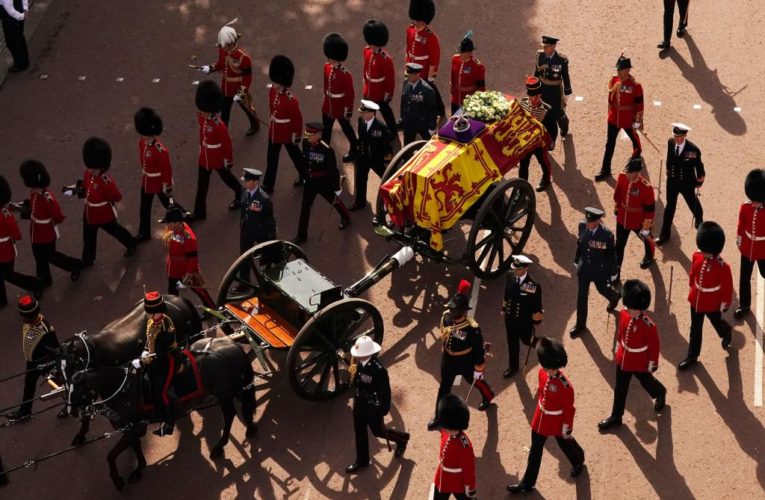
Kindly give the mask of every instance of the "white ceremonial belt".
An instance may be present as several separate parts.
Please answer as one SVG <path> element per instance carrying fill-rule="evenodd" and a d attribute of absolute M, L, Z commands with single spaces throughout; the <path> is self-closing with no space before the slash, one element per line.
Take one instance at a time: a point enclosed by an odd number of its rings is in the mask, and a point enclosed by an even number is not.
<path fill-rule="evenodd" d="M 143 173 L 146 177 L 152 177 L 150 178 L 162 176 L 161 175 L 161 172 L 148 172 L 144 170 Z"/>
<path fill-rule="evenodd" d="M 430 56 L 429 55 L 425 55 L 423 56 L 413 56 L 413 60 L 424 60 L 429 59 Z"/>
<path fill-rule="evenodd" d="M 721 286 L 719 285 L 715 287 L 707 288 L 701 287 L 697 282 L 697 288 L 699 292 L 713 292 L 717 291 L 721 289 Z"/>
<path fill-rule="evenodd" d="M 98 207 L 106 205 L 108 203 L 107 201 L 103 201 L 103 202 L 94 203 L 90 202 L 87 202 L 88 206 L 93 207 Z"/>
<path fill-rule="evenodd" d="M 222 147 L 222 144 L 208 144 L 203 142 L 203 147 L 207 148 L 208 149 L 217 149 Z"/>
<path fill-rule="evenodd" d="M 369 82 L 374 83 L 379 83 L 384 81 L 385 80 L 385 76 L 384 76 L 380 78 L 371 78 L 370 77 Z"/>
<path fill-rule="evenodd" d="M 279 119 L 272 117 L 271 120 L 275 123 L 288 123 L 292 120 L 289 118 L 283 119 Z"/>
<path fill-rule="evenodd" d="M 343 93 L 335 94 L 330 92 L 326 92 L 326 95 L 331 98 L 341 98 L 345 96 L 345 93 Z"/>
<path fill-rule="evenodd" d="M 6 242 L 10 240 L 12 238 L 9 236 L 5 236 L 7 237 L 0 238 L 0 243 Z"/>
<path fill-rule="evenodd" d="M 643 352 L 647 350 L 648 346 L 647 345 L 640 348 L 631 348 L 622 343 L 622 347 L 628 352 L 635 353 Z"/>
<path fill-rule="evenodd" d="M 443 472 L 452 473 L 460 473 L 462 472 L 462 468 L 454 468 L 446 467 L 442 465 L 440 465 L 440 467 Z"/>
<path fill-rule="evenodd" d="M 37 219 L 33 217 L 32 220 L 34 222 L 38 224 L 46 224 L 51 223 L 52 219 L 51 218 L 45 219 Z"/>
<path fill-rule="evenodd" d="M 746 236 L 752 241 L 765 241 L 765 236 L 755 236 L 751 234 L 747 231 L 745 231 Z"/>
<path fill-rule="evenodd" d="M 563 413 L 562 410 L 550 411 L 546 410 L 540 403 L 539 406 L 539 407 L 542 412 L 547 415 L 560 415 Z"/>

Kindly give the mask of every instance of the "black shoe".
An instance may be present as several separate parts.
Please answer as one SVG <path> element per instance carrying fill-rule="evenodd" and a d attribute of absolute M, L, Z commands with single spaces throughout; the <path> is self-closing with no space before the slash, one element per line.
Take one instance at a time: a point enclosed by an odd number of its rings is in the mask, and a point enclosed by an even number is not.
<path fill-rule="evenodd" d="M 69 417 L 69 414 L 66 408 L 62 408 L 58 413 L 56 417 L 57 419 L 61 419 Z"/>
<path fill-rule="evenodd" d="M 503 374 L 503 378 L 510 378 L 519 370 L 516 368 L 508 368 Z"/>
<path fill-rule="evenodd" d="M 18 66 L 14 64 L 8 69 L 8 73 L 15 73 L 24 71 L 28 69 L 29 65 Z"/>
<path fill-rule="evenodd" d="M 259 128 L 260 127 L 250 126 L 246 133 L 245 132 L 245 136 L 249 136 L 247 137 L 254 135 L 258 132 Z"/>
<path fill-rule="evenodd" d="M 655 260 L 653 257 L 644 257 L 642 261 L 640 263 L 640 268 L 643 269 L 648 269 Z"/>
<path fill-rule="evenodd" d="M 432 419 L 432 420 L 428 422 L 427 426 L 427 430 L 429 431 L 433 431 L 437 430 L 440 426 L 440 422 L 435 418 Z"/>
<path fill-rule="evenodd" d="M 670 236 L 666 236 L 660 235 L 654 242 L 656 246 L 660 246 L 669 241 L 670 240 Z"/>
<path fill-rule="evenodd" d="M 237 210 L 241 208 L 241 201 L 237 199 L 233 200 L 228 207 L 228 210 L 231 211 Z"/>
<path fill-rule="evenodd" d="M 124 253 L 124 257 L 130 257 L 135 254 L 136 250 L 136 246 L 135 242 L 132 246 L 128 247 L 127 248 Z"/>
<path fill-rule="evenodd" d="M 586 327 L 584 326 L 579 326 L 577 325 L 570 329 L 569 334 L 572 339 L 579 337 L 580 335 L 586 331 Z"/>
<path fill-rule="evenodd" d="M 369 466 L 371 462 L 361 463 L 355 462 L 345 468 L 346 473 L 350 474 L 354 474 L 359 472 L 360 470 L 365 468 Z"/>
<path fill-rule="evenodd" d="M 661 411 L 665 406 L 666 400 L 666 390 L 664 393 L 660 395 L 656 398 L 654 406 L 654 410 L 657 412 Z"/>
<path fill-rule="evenodd" d="M 153 431 L 153 434 L 162 437 L 169 435 L 172 435 L 174 430 L 174 426 L 168 425 L 167 423 L 163 423 L 157 430 Z"/>
<path fill-rule="evenodd" d="M 532 486 L 528 486 L 520 482 L 520 483 L 509 485 L 506 488 L 508 492 L 513 493 L 529 492 L 533 491 L 534 487 Z"/>
<path fill-rule="evenodd" d="M 573 466 L 570 472 L 570 477 L 575 478 L 582 474 L 584 468 L 584 464 L 583 463 L 578 465 Z"/>
<path fill-rule="evenodd" d="M 83 266 L 82 262 L 78 261 L 75 265 L 73 270 L 70 273 L 70 278 L 72 282 L 76 282 L 79 278 L 81 274 L 81 270 Z"/>
<path fill-rule="evenodd" d="M 361 210 L 367 208 L 368 204 L 369 203 L 357 204 L 359 203 L 354 203 L 349 209 L 350 212 Z"/>
<path fill-rule="evenodd" d="M 612 427 L 621 426 L 622 424 L 622 418 L 620 417 L 609 416 L 609 417 L 603 420 L 598 423 L 598 427 L 600 431 L 605 431 Z"/>
<path fill-rule="evenodd" d="M 696 218 L 694 220 L 694 229 L 696 229 L 697 230 L 701 224 L 702 224 L 703 220 Z"/>
<path fill-rule="evenodd" d="M 663 50 L 669 49 L 671 46 L 670 42 L 668 41 L 661 41 L 657 46 L 658 49 Z"/>
<path fill-rule="evenodd" d="M 547 147 L 548 152 L 549 151 L 553 151 L 554 150 L 556 145 L 556 141 L 552 141 Z"/>
<path fill-rule="evenodd" d="M 293 183 L 293 187 L 299 187 L 305 185 L 305 179 L 301 177 L 298 177 Z"/>
<path fill-rule="evenodd" d="M 697 357 L 687 357 L 687 358 L 680 362 L 678 366 L 679 370 L 683 371 L 693 366 L 697 363 Z"/>
<path fill-rule="evenodd" d="M 307 241 L 307 238 L 299 235 L 292 239 L 291 242 L 296 245 L 299 245 Z"/>
<path fill-rule="evenodd" d="M 133 237 L 135 241 L 136 244 L 138 244 L 152 240 L 151 239 L 151 235 L 138 233 Z"/>
<path fill-rule="evenodd" d="M 721 345 L 724 350 L 727 350 L 731 343 L 732 339 L 732 329 L 729 325 L 728 328 L 727 333 L 723 336 L 721 341 Z"/>
<path fill-rule="evenodd" d="M 594 179 L 597 183 L 603 181 L 612 176 L 611 171 L 609 170 L 602 170 L 597 174 L 595 175 Z"/>
<path fill-rule="evenodd" d="M 536 192 L 541 192 L 545 190 L 549 187 L 551 183 L 549 179 L 550 178 L 542 178 L 536 188 Z"/>
<path fill-rule="evenodd" d="M 30 411 L 20 412 L 22 411 L 15 411 L 6 415 L 7 419 L 11 422 L 17 422 L 21 421 L 30 420 L 32 416 Z"/>
<path fill-rule="evenodd" d="M 348 163 L 353 161 L 355 157 L 355 154 L 352 150 L 343 156 L 342 160 L 344 163 Z"/>
<path fill-rule="evenodd" d="M 398 443 L 394 452 L 394 456 L 399 459 L 404 453 L 407 447 L 409 438 L 409 433 L 402 433 L 406 436 L 406 441 L 402 443 Z"/>
<path fill-rule="evenodd" d="M 677 28 L 676 35 L 681 38 L 684 37 L 685 34 L 687 30 L 686 26 L 682 25 Z"/>
<path fill-rule="evenodd" d="M 488 400 L 483 400 L 478 407 L 478 410 L 481 411 L 486 411 L 492 404 L 492 402 Z"/>
<path fill-rule="evenodd" d="M 744 307 L 740 306 L 734 311 L 734 319 L 740 320 L 741 319 L 750 312 L 750 307 L 748 306 Z"/>
<path fill-rule="evenodd" d="M 339 225 L 338 229 L 342 231 L 343 230 L 347 228 L 350 224 L 351 220 L 350 218 L 345 218 L 347 219 L 342 219 Z"/>

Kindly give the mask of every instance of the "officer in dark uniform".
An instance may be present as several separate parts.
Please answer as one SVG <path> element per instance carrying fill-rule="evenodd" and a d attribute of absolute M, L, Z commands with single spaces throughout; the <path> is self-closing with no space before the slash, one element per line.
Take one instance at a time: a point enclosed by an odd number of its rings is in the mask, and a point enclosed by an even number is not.
<path fill-rule="evenodd" d="M 671 39 L 672 29 L 675 7 L 676 2 L 679 8 L 679 20 L 676 35 L 681 38 L 685 35 L 688 22 L 688 12 L 690 0 L 664 0 L 663 31 L 663 40 L 656 46 L 661 50 L 665 50 L 671 47 Z"/>
<path fill-rule="evenodd" d="M 367 206 L 367 183 L 370 170 L 374 171 L 381 179 L 384 174 L 387 160 L 392 154 L 391 143 L 393 136 L 385 124 L 377 118 L 376 112 L 381 109 L 378 104 L 370 100 L 362 99 L 359 111 L 361 115 L 358 120 L 358 150 L 354 166 L 354 189 L 355 201 L 349 211 L 361 210 Z"/>
<path fill-rule="evenodd" d="M 508 273 L 503 304 L 501 311 L 505 318 L 505 324 L 509 356 L 508 368 L 502 375 L 506 378 L 510 378 L 518 371 L 520 346 L 519 341 L 528 346 L 535 344 L 534 331 L 534 326 L 540 324 L 543 318 L 542 297 L 542 287 L 528 275 L 527 268 L 533 262 L 525 255 L 517 255 L 512 257 L 511 269 L 512 273 Z"/>
<path fill-rule="evenodd" d="M 386 428 L 384 424 L 384 416 L 389 413 L 391 406 L 391 390 L 387 371 L 377 357 L 382 347 L 367 335 L 358 338 L 350 351 L 356 362 L 351 367 L 351 381 L 354 389 L 353 398 L 353 419 L 356 449 L 356 461 L 345 469 L 348 474 L 357 473 L 360 469 L 368 467 L 370 463 L 367 427 L 371 429 L 373 435 L 396 443 L 395 457 L 402 457 L 410 437 L 409 433 Z"/>
<path fill-rule="evenodd" d="M 307 240 L 309 219 L 312 205 L 317 195 L 321 195 L 339 214 L 341 218 L 339 230 L 347 228 L 350 223 L 350 212 L 339 197 L 341 191 L 340 178 L 335 152 L 328 144 L 321 140 L 321 136 L 324 126 L 319 122 L 308 122 L 305 127 L 305 138 L 303 142 L 303 158 L 307 171 L 307 178 L 303 193 L 298 228 L 298 233 L 292 243 L 299 244 Z"/>
<path fill-rule="evenodd" d="M 400 113 L 404 138 L 404 145 L 414 142 L 418 133 L 422 139 L 427 140 L 435 133 L 438 110 L 438 106 L 435 94 L 430 84 L 419 77 L 423 69 L 423 65 L 416 63 L 406 63 L 406 81 L 403 87 Z"/>
<path fill-rule="evenodd" d="M 469 304 L 470 283 L 463 279 L 459 284 L 458 291 L 447 304 L 448 311 L 444 312 L 441 322 L 441 338 L 443 345 L 443 353 L 441 367 L 441 379 L 436 402 L 436 413 L 439 402 L 444 395 L 450 393 L 456 376 L 460 375 L 468 382 L 474 385 L 482 396 L 482 401 L 478 407 L 479 411 L 484 411 L 490 406 L 495 394 L 483 377 L 486 355 L 482 333 L 478 323 L 472 318 L 467 316 L 467 311 L 472 309 Z M 440 424 L 437 415 L 427 425 L 428 430 L 435 430 Z"/>
<path fill-rule="evenodd" d="M 556 51 L 556 46 L 559 39 L 551 36 L 542 36 L 542 49 L 538 50 L 536 56 L 536 67 L 534 76 L 540 79 L 542 86 L 542 100 L 549 105 L 556 125 L 548 128 L 552 141 L 547 150 L 554 150 L 559 126 L 561 137 L 565 138 L 568 134 L 569 120 L 565 112 L 568 97 L 572 92 L 569 74 L 568 57 Z"/>
<path fill-rule="evenodd" d="M 585 207 L 586 222 L 579 223 L 577 248 L 575 258 L 575 264 L 578 276 L 577 317 L 575 326 L 569 331 L 571 338 L 576 338 L 585 330 L 588 311 L 588 299 L 590 283 L 594 283 L 599 293 L 609 300 L 608 311 L 612 312 L 618 304 L 620 295 L 612 286 L 612 282 L 616 280 L 618 275 L 618 269 L 616 260 L 615 241 L 613 232 L 604 226 L 601 221 L 604 214 L 602 210 L 591 207 Z"/>
<path fill-rule="evenodd" d="M 268 194 L 260 186 L 261 171 L 253 168 L 245 168 L 241 179 L 244 184 L 240 206 L 241 210 L 240 225 L 240 255 L 256 245 L 276 238 L 276 223 L 273 212 L 273 203 Z M 247 262 L 242 268 L 241 278 L 248 281 L 251 263 Z"/>
<path fill-rule="evenodd" d="M 52 366 L 44 367 L 40 366 L 56 359 L 59 343 L 54 329 L 50 322 L 40 313 L 40 307 L 38 301 L 30 295 L 20 297 L 18 304 L 19 311 L 23 320 L 22 335 L 22 346 L 26 364 L 26 370 L 22 400 L 23 404 L 15 411 L 8 415 L 8 420 L 19 420 L 30 416 L 37 382 L 40 376 L 44 376 L 51 370 Z M 65 411 L 58 416 L 66 416 Z"/>
<path fill-rule="evenodd" d="M 661 232 L 655 243 L 659 246 L 671 238 L 671 228 L 677 204 L 678 195 L 682 195 L 686 203 L 692 212 L 694 219 L 694 227 L 698 228 L 703 221 L 703 209 L 696 191 L 703 184 L 705 176 L 704 166 L 701 157 L 701 152 L 697 146 L 686 139 L 690 127 L 681 123 L 673 123 L 673 138 L 668 139 L 668 145 L 666 163 L 667 168 L 666 197 L 666 204 L 663 217 Z"/>

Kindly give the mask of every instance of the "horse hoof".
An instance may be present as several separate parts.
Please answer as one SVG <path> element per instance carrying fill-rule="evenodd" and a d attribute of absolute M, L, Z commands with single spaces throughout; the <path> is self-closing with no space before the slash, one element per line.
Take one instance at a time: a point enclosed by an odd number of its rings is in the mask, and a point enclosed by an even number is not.
<path fill-rule="evenodd" d="M 211 459 L 218 459 L 222 457 L 223 455 L 223 448 L 221 447 L 216 447 L 214 448 L 213 448 L 210 454 Z"/>
<path fill-rule="evenodd" d="M 129 475 L 128 479 L 128 483 L 135 483 L 139 481 L 142 477 L 142 469 L 136 469 Z"/>
<path fill-rule="evenodd" d="M 79 446 L 83 444 L 85 440 L 85 436 L 80 434 L 77 434 L 73 439 L 71 443 L 71 446 Z"/>
<path fill-rule="evenodd" d="M 125 483 L 124 479 L 120 477 L 116 477 L 118 478 L 113 478 L 113 482 L 116 489 L 119 491 L 123 490 Z"/>
<path fill-rule="evenodd" d="M 257 432 L 257 425 L 255 424 L 251 424 L 247 426 L 246 437 L 249 438 L 253 437 Z"/>

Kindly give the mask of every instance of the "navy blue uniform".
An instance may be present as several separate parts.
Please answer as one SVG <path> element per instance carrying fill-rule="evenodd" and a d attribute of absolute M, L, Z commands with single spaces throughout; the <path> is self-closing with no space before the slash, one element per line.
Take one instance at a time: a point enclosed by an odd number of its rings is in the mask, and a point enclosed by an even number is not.
<path fill-rule="evenodd" d="M 587 228 L 586 223 L 580 223 L 578 229 L 579 233 L 575 261 L 578 277 L 577 314 L 576 327 L 585 328 L 588 311 L 588 299 L 590 283 L 594 283 L 599 293 L 608 299 L 611 304 L 615 305 L 619 298 L 619 293 L 611 287 L 610 277 L 618 273 L 616 258 L 614 233 L 601 224 L 594 231 Z"/>

